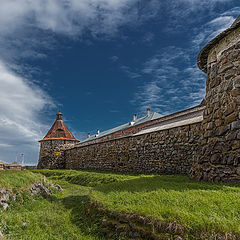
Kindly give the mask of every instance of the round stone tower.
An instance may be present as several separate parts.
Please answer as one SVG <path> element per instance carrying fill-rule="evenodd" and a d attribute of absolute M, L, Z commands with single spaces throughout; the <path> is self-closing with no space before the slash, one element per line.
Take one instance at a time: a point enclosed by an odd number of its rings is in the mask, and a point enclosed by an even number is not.
<path fill-rule="evenodd" d="M 65 162 L 63 149 L 68 146 L 73 145 L 79 142 L 72 134 L 67 127 L 62 119 L 62 113 L 58 112 L 56 115 L 56 120 L 47 134 L 43 139 L 39 141 L 40 143 L 40 150 L 38 166 L 39 169 L 47 168 L 52 169 L 64 169 L 66 164 Z"/>
<path fill-rule="evenodd" d="M 203 132 L 200 142 L 198 154 L 196 156 L 196 162 L 191 171 L 191 176 L 198 179 L 221 181 L 227 181 L 240 182 L 240 15 L 230 28 L 221 33 L 203 48 L 198 57 L 198 67 L 207 74 L 206 87 L 206 98 L 205 96 L 206 107 L 203 118 L 202 127 Z"/>

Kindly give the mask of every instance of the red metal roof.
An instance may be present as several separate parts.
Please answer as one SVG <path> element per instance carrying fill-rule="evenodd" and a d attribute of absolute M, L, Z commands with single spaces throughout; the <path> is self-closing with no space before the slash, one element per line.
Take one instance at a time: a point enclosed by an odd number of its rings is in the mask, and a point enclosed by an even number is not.
<path fill-rule="evenodd" d="M 56 116 L 56 120 L 52 126 L 51 128 L 46 135 L 41 141 L 52 140 L 67 140 L 78 141 L 73 135 L 67 127 L 62 119 L 62 115 L 59 111 Z"/>

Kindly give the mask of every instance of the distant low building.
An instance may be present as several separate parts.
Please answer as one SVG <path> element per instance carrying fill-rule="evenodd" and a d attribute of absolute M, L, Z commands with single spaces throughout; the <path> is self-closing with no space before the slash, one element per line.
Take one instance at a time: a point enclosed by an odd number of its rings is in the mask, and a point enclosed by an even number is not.
<path fill-rule="evenodd" d="M 16 162 L 10 163 L 11 164 L 7 163 L 6 163 L 2 161 L 0 161 L 0 170 L 18 170 L 22 171 L 20 170 L 25 170 L 21 165 Z"/>
<path fill-rule="evenodd" d="M 9 170 L 22 170 L 22 166 L 16 162 L 12 162 L 14 163 L 6 164 L 5 163 L 4 169 Z"/>

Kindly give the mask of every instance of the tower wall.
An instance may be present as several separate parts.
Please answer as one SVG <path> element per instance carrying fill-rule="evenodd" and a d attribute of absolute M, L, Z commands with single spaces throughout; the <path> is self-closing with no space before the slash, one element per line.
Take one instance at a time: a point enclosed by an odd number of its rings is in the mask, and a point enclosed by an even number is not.
<path fill-rule="evenodd" d="M 43 168 L 52 169 L 64 169 L 66 165 L 64 154 L 64 150 L 69 147 L 72 147 L 76 142 L 77 141 L 63 140 L 44 140 L 46 141 L 41 141 L 39 159 L 38 165 L 38 169 L 45 169 Z"/>
<path fill-rule="evenodd" d="M 56 169 L 64 169 L 66 164 L 65 162 L 64 155 L 64 150 L 70 146 L 72 146 L 79 141 L 75 139 L 75 138 L 69 130 L 65 124 L 62 119 L 63 115 L 60 111 L 56 115 L 56 119 L 52 126 L 44 138 L 40 141 L 41 145 L 40 146 L 40 150 L 38 166 L 39 169 L 45 168 Z"/>
<path fill-rule="evenodd" d="M 196 157 L 197 161 L 194 165 L 191 171 L 191 176 L 198 179 L 224 181 L 229 181 L 240 182 L 240 113 L 239 115 L 240 107 L 240 29 L 238 28 L 222 40 L 215 46 L 211 50 L 208 55 L 207 68 L 206 93 L 206 108 L 203 115 L 202 130 L 203 130 L 200 142 L 199 143 L 199 151 Z"/>

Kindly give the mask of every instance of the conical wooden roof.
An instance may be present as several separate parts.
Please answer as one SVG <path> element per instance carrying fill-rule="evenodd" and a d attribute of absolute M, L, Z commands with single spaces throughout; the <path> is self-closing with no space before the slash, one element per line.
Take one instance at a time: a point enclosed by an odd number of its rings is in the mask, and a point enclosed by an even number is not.
<path fill-rule="evenodd" d="M 52 126 L 51 128 L 46 135 L 41 141 L 54 140 L 65 140 L 78 141 L 73 135 L 67 127 L 62 119 L 62 113 L 58 112 L 56 115 L 56 120 Z"/>

